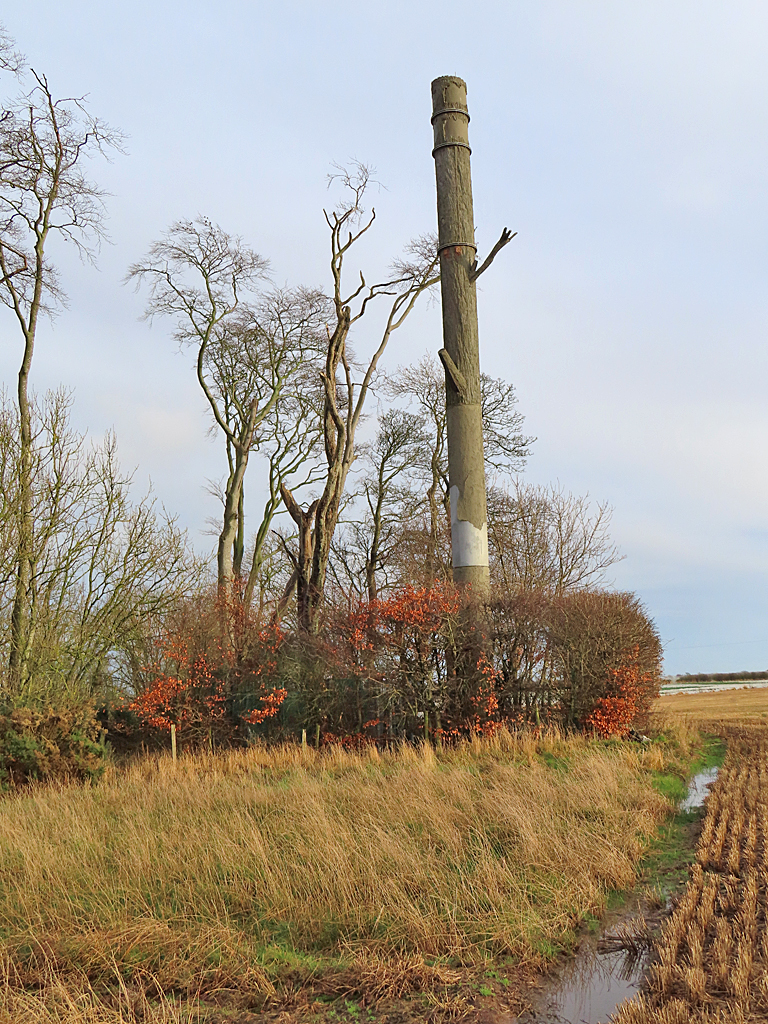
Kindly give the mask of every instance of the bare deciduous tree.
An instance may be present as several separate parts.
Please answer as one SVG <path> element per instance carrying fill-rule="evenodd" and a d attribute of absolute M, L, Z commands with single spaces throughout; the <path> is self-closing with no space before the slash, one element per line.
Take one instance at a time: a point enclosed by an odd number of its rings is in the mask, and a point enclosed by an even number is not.
<path fill-rule="evenodd" d="M 259 439 L 259 447 L 267 462 L 267 493 L 262 510 L 261 520 L 254 534 L 250 554 L 250 565 L 245 588 L 245 601 L 249 607 L 265 560 L 268 556 L 269 538 L 275 517 L 283 502 L 282 483 L 289 484 L 293 494 L 322 480 L 322 392 L 315 362 L 308 360 L 303 369 L 292 377 L 291 383 L 267 419 Z"/>
<path fill-rule="evenodd" d="M 226 589 L 241 575 L 245 543 L 244 479 L 251 453 L 266 442 L 270 456 L 270 494 L 256 540 L 246 590 L 250 599 L 263 545 L 279 501 L 281 482 L 305 466 L 317 439 L 317 431 L 307 424 L 307 400 L 297 382 L 306 378 L 306 363 L 318 352 L 318 333 L 328 305 L 320 292 L 301 289 L 256 293 L 257 285 L 266 278 L 268 262 L 243 242 L 202 216 L 193 221 L 178 221 L 150 249 L 147 258 L 129 268 L 128 279 L 148 281 L 150 290 L 145 317 L 164 315 L 176 319 L 175 340 L 196 350 L 196 374 L 215 421 L 225 438 L 229 473 L 221 493 L 224 509 L 218 543 L 217 562 L 219 587 Z"/>
<path fill-rule="evenodd" d="M 423 416 L 430 436 L 429 455 L 423 467 L 426 486 L 426 504 L 429 524 L 425 555 L 425 570 L 426 580 L 429 584 L 438 577 L 440 525 L 441 514 L 447 516 L 450 523 L 449 502 L 445 386 L 444 372 L 428 352 L 417 363 L 401 368 L 386 382 L 386 390 L 392 397 L 415 401 Z"/>
<path fill-rule="evenodd" d="M 263 406 L 250 387 L 243 390 L 230 381 L 233 389 L 217 394 L 217 375 L 211 373 L 212 366 L 221 372 L 224 353 L 232 352 L 243 335 L 241 308 L 242 301 L 267 274 L 268 261 L 253 251 L 238 237 L 230 235 L 205 217 L 175 222 L 162 238 L 151 245 L 146 259 L 129 267 L 127 280 L 149 281 L 149 295 L 144 318 L 151 320 L 158 315 L 170 316 L 176 320 L 175 338 L 181 346 L 189 345 L 196 348 L 196 375 L 216 423 L 226 437 L 229 473 L 224 492 L 224 511 L 217 552 L 218 581 L 221 588 L 231 585 L 234 577 L 235 546 L 238 532 L 238 514 L 244 477 L 256 427 L 278 398 L 274 391 Z M 251 374 L 240 368 L 236 357 L 233 361 L 237 385 L 242 372 L 252 386 Z"/>
<path fill-rule="evenodd" d="M 200 579 L 201 566 L 188 549 L 186 536 L 150 495 L 135 505 L 129 498 L 130 478 L 120 472 L 114 436 L 108 435 L 100 445 L 92 445 L 68 427 L 69 397 L 60 391 L 30 405 L 31 459 L 27 481 L 20 474 L 22 450 L 18 410 L 3 398 L 0 408 L 0 647 L 8 654 L 16 641 L 13 604 L 20 533 L 24 535 L 31 570 L 26 617 L 24 677 L 12 676 L 4 688 L 6 697 L 27 701 L 91 696 L 106 679 L 114 676 L 122 659 L 129 659 L 149 617 L 160 614 Z M 20 496 L 22 486 L 30 486 L 33 511 L 32 532 Z"/>
<path fill-rule="evenodd" d="M 19 75 L 25 67 L 26 61 L 23 55 L 20 51 L 14 49 L 15 45 L 14 41 L 7 31 L 4 26 L 0 25 L 0 70 L 11 72 L 12 74 Z"/>
<path fill-rule="evenodd" d="M 328 332 L 323 375 L 324 394 L 323 425 L 325 462 L 323 487 L 319 496 L 306 508 L 301 506 L 286 483 L 281 486 L 286 507 L 298 529 L 295 578 L 299 621 L 302 629 L 311 632 L 316 630 L 334 534 L 338 522 L 340 503 L 355 455 L 356 435 L 371 384 L 392 333 L 402 325 L 422 293 L 437 283 L 437 255 L 434 239 L 421 239 L 409 246 L 408 259 L 394 263 L 392 275 L 382 282 L 368 286 L 361 272 L 359 283 L 348 292 L 344 288 L 344 263 L 351 249 L 372 226 L 376 212 L 366 213 L 362 204 L 371 177 L 367 168 L 359 164 L 351 171 L 340 175 L 346 198 L 326 218 L 331 234 L 332 317 Z M 383 297 L 388 300 L 388 310 L 379 342 L 360 380 L 355 380 L 347 345 L 350 331 L 376 300 Z"/>
<path fill-rule="evenodd" d="M 240 483 L 236 532 L 234 537 L 232 571 L 234 579 L 244 578 L 244 601 L 250 605 L 272 523 L 282 503 L 281 484 L 286 480 L 294 492 L 315 482 L 322 441 L 322 388 L 319 375 L 323 328 L 328 308 L 327 299 L 320 291 L 301 288 L 272 290 L 261 296 L 255 306 L 242 308 L 232 330 L 217 332 L 206 357 L 212 388 L 226 422 L 243 432 L 248 397 L 258 399 L 260 406 L 251 441 L 251 451 L 258 451 L 267 463 L 267 493 L 251 545 L 249 570 L 243 570 L 245 545 L 244 480 Z M 227 437 L 228 483 L 237 479 L 237 451 Z M 228 505 L 226 487 L 222 496 L 226 516 Z"/>
<path fill-rule="evenodd" d="M 403 580 L 397 570 L 400 560 L 394 557 L 394 549 L 402 544 L 404 525 L 419 515 L 418 479 L 420 468 L 429 458 L 429 438 L 424 417 L 394 407 L 380 415 L 374 440 L 359 447 L 363 473 L 358 492 L 354 497 L 362 499 L 363 507 L 358 516 L 345 524 L 344 539 L 334 543 L 334 561 L 339 562 L 346 581 L 360 597 L 365 593 L 371 602 L 379 596 L 383 577 L 385 590 Z"/>
<path fill-rule="evenodd" d="M 607 503 L 592 505 L 588 496 L 576 496 L 553 486 L 539 486 L 514 480 L 509 489 L 493 488 L 489 491 L 489 543 L 493 576 L 497 584 L 507 590 L 541 591 L 560 595 L 582 588 L 599 586 L 604 580 L 606 570 L 622 558 L 609 536 L 611 510 Z"/>
<path fill-rule="evenodd" d="M 450 523 L 446 414 L 445 377 L 443 369 L 428 352 L 416 363 L 399 369 L 384 385 L 389 396 L 415 403 L 424 418 L 429 437 L 428 455 L 422 467 L 428 522 L 425 571 L 427 580 L 431 581 L 443 574 L 445 560 L 440 556 L 441 520 L 445 516 Z M 523 434 L 522 427 L 524 418 L 518 410 L 513 385 L 481 373 L 480 384 L 486 470 L 501 473 L 517 473 L 524 465 L 534 439 Z"/>
<path fill-rule="evenodd" d="M 103 191 L 84 174 L 83 164 L 87 157 L 120 147 L 121 135 L 90 114 L 80 98 L 55 99 L 45 75 L 30 70 L 31 89 L 4 105 L 0 121 L 0 298 L 11 310 L 22 333 L 23 353 L 17 384 L 20 438 L 18 499 L 22 526 L 19 532 L 9 660 L 10 672 L 18 687 L 26 680 L 34 563 L 32 481 L 33 452 L 30 371 L 40 317 L 51 312 L 63 298 L 55 270 L 45 252 L 52 234 L 74 244 L 82 257 L 92 260 L 104 231 Z M 5 33 L 0 41 L 0 63 L 6 69 L 22 75 L 23 61 Z"/>

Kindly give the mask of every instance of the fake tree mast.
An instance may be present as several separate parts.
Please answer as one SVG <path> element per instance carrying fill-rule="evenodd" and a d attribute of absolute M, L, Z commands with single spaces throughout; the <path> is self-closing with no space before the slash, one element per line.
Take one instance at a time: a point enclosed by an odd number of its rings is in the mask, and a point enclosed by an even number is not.
<path fill-rule="evenodd" d="M 488 267 L 499 250 L 513 237 L 506 228 L 488 258 L 478 270 L 476 255 L 468 134 L 469 115 L 466 98 L 466 83 L 458 77 L 444 76 L 432 81 L 434 148 L 437 187 L 438 245 L 440 264 L 444 347 L 438 353 L 445 370 L 453 577 L 460 586 L 471 585 L 473 592 L 482 595 L 489 587 L 486 489 L 484 465 L 476 288 L 476 278 Z"/>

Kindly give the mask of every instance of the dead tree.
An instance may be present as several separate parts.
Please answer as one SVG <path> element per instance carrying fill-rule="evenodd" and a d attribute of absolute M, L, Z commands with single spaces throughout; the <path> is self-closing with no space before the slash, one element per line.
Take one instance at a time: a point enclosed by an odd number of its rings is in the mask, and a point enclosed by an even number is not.
<path fill-rule="evenodd" d="M 343 280 L 344 261 L 352 247 L 372 227 L 376 211 L 366 214 L 362 205 L 369 179 L 368 169 L 359 164 L 352 173 L 344 172 L 341 176 L 347 198 L 330 214 L 325 214 L 331 234 L 332 318 L 327 330 L 327 347 L 322 378 L 324 389 L 323 426 L 325 463 L 323 486 L 319 497 L 306 508 L 301 506 L 285 482 L 281 488 L 285 506 L 297 526 L 298 539 L 291 585 L 296 587 L 299 626 L 309 633 L 317 630 L 333 537 L 338 522 L 340 503 L 354 458 L 356 433 L 373 379 L 392 333 L 402 325 L 422 293 L 437 282 L 437 258 L 432 239 L 421 239 L 409 247 L 409 260 L 394 263 L 392 276 L 386 280 L 369 286 L 361 272 L 359 282 L 349 292 L 345 291 Z M 379 297 L 389 299 L 388 311 L 378 345 L 367 364 L 361 379 L 356 381 L 347 345 L 351 329 Z"/>
<path fill-rule="evenodd" d="M 478 267 L 474 231 L 466 84 L 461 78 L 446 76 L 432 81 L 434 144 L 433 153 L 436 169 L 440 272 L 442 300 L 444 347 L 439 353 L 445 371 L 453 575 L 459 585 L 470 585 L 478 595 L 488 590 L 489 580 L 486 491 L 484 469 L 481 393 L 476 291 L 476 280 L 489 266 L 499 251 L 513 237 L 506 227 L 487 259 Z"/>

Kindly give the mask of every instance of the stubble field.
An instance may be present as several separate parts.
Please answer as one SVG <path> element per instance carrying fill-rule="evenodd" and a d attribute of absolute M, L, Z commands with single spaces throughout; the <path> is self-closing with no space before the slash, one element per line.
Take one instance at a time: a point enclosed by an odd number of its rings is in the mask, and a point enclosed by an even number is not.
<path fill-rule="evenodd" d="M 677 718 L 684 717 L 695 723 L 714 723 L 725 722 L 734 723 L 764 719 L 768 722 L 768 687 L 742 688 L 700 693 L 686 693 L 661 696 L 654 705 L 655 712 L 661 716 Z"/>
<path fill-rule="evenodd" d="M 717 1022 L 737 1024 L 768 1019 L 768 728 L 762 724 L 725 725 L 721 730 L 728 743 L 727 757 L 710 795 L 688 887 L 664 925 L 656 945 L 654 961 L 649 973 L 647 993 L 620 1010 L 616 1024 L 707 1024 Z"/>

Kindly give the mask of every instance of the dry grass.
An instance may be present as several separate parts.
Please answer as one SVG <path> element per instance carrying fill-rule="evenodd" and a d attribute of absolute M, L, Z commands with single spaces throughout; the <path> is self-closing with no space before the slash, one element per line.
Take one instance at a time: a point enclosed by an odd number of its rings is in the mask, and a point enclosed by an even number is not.
<path fill-rule="evenodd" d="M 660 697 L 654 704 L 654 712 L 661 715 L 678 717 L 684 716 L 694 722 L 742 722 L 747 720 L 768 718 L 768 687 L 763 688 L 743 688 L 705 693 L 692 693 L 674 694 Z"/>
<path fill-rule="evenodd" d="M 674 1022 L 747 1021 L 768 1019 L 768 932 L 766 925 L 768 878 L 768 728 L 758 725 L 725 728 L 730 748 L 710 798 L 690 882 L 664 927 L 656 951 L 656 961 L 649 974 L 647 994 L 623 1007 L 616 1018 L 617 1024 L 670 1024 Z"/>
<path fill-rule="evenodd" d="M 537 963 L 566 938 L 580 916 L 602 912 L 607 890 L 631 886 L 637 861 L 669 805 L 650 785 L 649 771 L 661 764 L 658 748 L 644 750 L 552 735 L 539 739 L 506 735 L 436 754 L 430 747 L 360 755 L 334 751 L 321 755 L 295 747 L 183 758 L 148 758 L 92 787 L 44 788 L 0 802 L 0 1021 L 186 1021 L 197 1001 L 257 1009 L 312 982 L 333 992 L 351 988 L 371 999 L 406 990 L 446 988 L 456 968 L 507 954 L 518 963 Z"/>
<path fill-rule="evenodd" d="M 60 976 L 51 968 L 39 986 L 30 988 L 13 981 L 13 969 L 9 975 L 6 961 L 5 977 L 0 989 L 0 1024 L 139 1024 L 204 1024 L 198 1008 L 193 1005 L 184 1007 L 180 999 L 159 994 L 155 999 L 149 999 L 146 992 L 151 989 L 150 978 L 143 978 L 140 984 L 131 981 L 127 982 L 117 973 L 113 989 L 108 992 L 95 992 L 85 975 L 73 982 L 73 978 Z"/>

